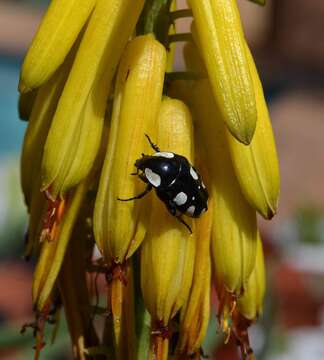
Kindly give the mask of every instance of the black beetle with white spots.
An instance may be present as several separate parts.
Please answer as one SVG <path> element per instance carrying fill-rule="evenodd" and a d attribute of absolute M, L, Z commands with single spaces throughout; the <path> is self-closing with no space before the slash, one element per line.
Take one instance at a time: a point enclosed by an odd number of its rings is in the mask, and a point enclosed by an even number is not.
<path fill-rule="evenodd" d="M 197 218 L 208 209 L 208 192 L 198 172 L 189 162 L 185 157 L 171 152 L 161 152 L 159 148 L 152 142 L 148 135 L 146 136 L 151 146 L 156 152 L 152 155 L 148 155 L 142 154 L 142 158 L 135 161 L 136 172 L 132 175 L 138 175 L 147 185 L 145 190 L 137 196 L 127 199 L 117 199 L 121 201 L 128 201 L 142 198 L 154 188 L 158 197 L 163 201 L 170 213 L 174 216 L 192 232 L 190 227 L 182 218 L 182 214 L 195 218 Z"/>

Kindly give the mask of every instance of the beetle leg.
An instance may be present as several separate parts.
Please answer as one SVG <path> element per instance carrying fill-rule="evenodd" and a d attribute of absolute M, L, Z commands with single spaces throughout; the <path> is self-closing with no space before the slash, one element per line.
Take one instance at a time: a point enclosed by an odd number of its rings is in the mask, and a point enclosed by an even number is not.
<path fill-rule="evenodd" d="M 190 227 L 182 218 L 181 214 L 177 214 L 177 210 L 173 202 L 169 201 L 167 204 L 167 208 L 171 215 L 175 216 L 177 220 L 181 223 L 189 230 L 190 234 L 192 234 L 192 231 Z"/>
<path fill-rule="evenodd" d="M 176 217 L 178 221 L 184 225 L 188 230 L 190 233 L 191 235 L 192 233 L 192 231 L 189 225 L 182 219 L 181 215 L 177 215 L 174 217 Z"/>
<path fill-rule="evenodd" d="M 150 137 L 146 134 L 145 135 L 147 138 L 149 142 L 151 147 L 157 152 L 160 152 L 160 150 L 158 146 L 151 141 Z"/>
<path fill-rule="evenodd" d="M 120 201 L 129 201 L 143 198 L 144 196 L 152 190 L 152 185 L 150 184 L 148 184 L 146 188 L 143 192 L 139 194 L 134 197 L 126 199 L 122 199 L 118 197 L 117 199 Z"/>
<path fill-rule="evenodd" d="M 137 175 L 139 176 L 139 177 L 143 182 L 148 183 L 148 181 L 145 175 L 146 174 L 141 173 Z"/>

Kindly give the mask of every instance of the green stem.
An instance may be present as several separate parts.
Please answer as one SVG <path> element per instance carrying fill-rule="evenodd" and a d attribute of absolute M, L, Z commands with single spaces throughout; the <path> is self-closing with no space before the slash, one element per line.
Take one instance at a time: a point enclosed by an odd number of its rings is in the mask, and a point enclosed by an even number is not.
<path fill-rule="evenodd" d="M 180 34 L 175 34 L 169 35 L 167 39 L 168 39 L 168 44 L 172 43 L 173 42 L 179 42 L 192 41 L 192 34 L 190 33 L 178 33 Z"/>
<path fill-rule="evenodd" d="M 148 311 L 143 308 L 142 312 L 144 312 L 142 320 L 142 324 L 140 332 L 136 335 L 138 335 L 138 342 L 137 359 L 139 360 L 148 358 L 148 355 L 150 346 L 151 324 L 151 317 Z"/>
<path fill-rule="evenodd" d="M 177 11 L 170 12 L 170 18 L 171 22 L 172 22 L 180 18 L 184 18 L 191 17 L 193 16 L 192 11 L 191 9 L 181 9 L 179 10 L 175 10 Z"/>
<path fill-rule="evenodd" d="M 202 73 L 193 72 L 183 71 L 185 72 L 178 71 L 180 72 L 170 72 L 165 74 L 166 78 L 166 82 L 174 81 L 179 80 L 200 80 L 206 78 L 206 74 Z"/>
<path fill-rule="evenodd" d="M 137 25 L 137 34 L 139 35 L 143 34 L 154 33 L 156 37 L 160 42 L 166 46 L 168 45 L 168 35 L 170 24 L 170 16 L 169 16 L 172 0 L 146 0 L 145 5 Z"/>

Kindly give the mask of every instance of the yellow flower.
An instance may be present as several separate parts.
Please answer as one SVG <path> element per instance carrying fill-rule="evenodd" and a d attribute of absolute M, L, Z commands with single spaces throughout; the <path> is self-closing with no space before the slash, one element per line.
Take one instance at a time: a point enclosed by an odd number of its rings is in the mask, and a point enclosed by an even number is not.
<path fill-rule="evenodd" d="M 188 0 L 191 9 L 176 10 L 176 2 L 168 0 L 66 0 L 52 0 L 24 61 L 19 84 L 21 116 L 29 120 L 23 146 L 21 165 L 21 182 L 30 217 L 25 257 L 35 256 L 36 264 L 33 281 L 33 299 L 36 316 L 35 330 L 37 359 L 44 342 L 45 326 L 56 298 L 60 296 L 65 309 L 75 360 L 99 355 L 120 360 L 138 358 L 164 360 L 170 358 L 199 357 L 209 321 L 211 277 L 219 299 L 218 317 L 224 333 L 236 335 L 244 356 L 251 354 L 247 329 L 261 311 L 265 288 L 265 272 L 261 241 L 258 232 L 256 211 L 269 220 L 276 212 L 279 193 L 278 161 L 269 116 L 257 70 L 245 41 L 236 0 Z M 106 304 L 103 334 L 96 335 L 90 306 L 91 296 L 87 283 L 87 271 L 99 271 L 106 280 Z M 178 171 L 165 188 L 162 176 L 155 174 L 157 192 L 149 185 L 153 171 L 149 165 L 143 171 L 137 171 L 141 156 L 162 165 L 161 157 L 174 161 L 180 159 Z M 184 175 L 184 160 L 176 155 L 181 155 L 194 165 L 206 183 L 209 195 L 208 212 L 197 219 L 186 215 L 196 215 L 197 204 L 206 211 L 206 198 L 199 202 L 192 192 L 206 187 L 194 169 L 190 168 L 191 184 Z M 172 72 L 176 43 L 180 38 L 189 40 L 184 49 L 186 72 Z M 191 34 L 177 34 L 174 19 L 193 15 Z M 95 261 L 91 257 L 95 245 L 101 257 Z M 164 154 L 156 156 L 159 147 Z"/>
<path fill-rule="evenodd" d="M 233 332 L 240 345 L 243 355 L 248 356 L 251 360 L 253 357 L 253 352 L 250 346 L 247 329 L 258 317 L 262 312 L 263 304 L 263 300 L 265 293 L 265 268 L 262 245 L 260 236 L 258 236 L 257 254 L 255 267 L 249 279 L 245 292 L 237 302 L 237 306 L 232 315 L 233 321 Z"/>
<path fill-rule="evenodd" d="M 186 303 L 181 310 L 180 329 L 180 334 L 177 352 L 185 356 L 191 356 L 196 353 L 199 353 L 200 348 L 207 331 L 207 327 L 209 322 L 210 310 L 211 271 L 210 250 L 211 229 L 213 217 L 213 200 L 209 200 L 209 210 L 206 215 L 197 220 L 196 229 L 196 244 L 194 270 L 190 293 Z"/>
<path fill-rule="evenodd" d="M 252 76 L 256 100 L 258 115 L 258 119 L 254 137 L 249 145 L 245 146 L 237 141 L 228 131 L 227 134 L 227 139 L 235 172 L 243 193 L 248 201 L 264 218 L 269 219 L 273 217 L 277 210 L 280 187 L 279 168 L 274 137 L 267 107 L 264 97 L 262 87 L 250 50 L 246 45 L 247 56 L 250 72 Z"/>
<path fill-rule="evenodd" d="M 149 134 L 153 137 L 156 132 L 156 120 L 158 115 L 162 94 L 164 76 L 166 65 L 166 49 L 151 35 L 137 37 L 128 44 L 122 57 L 116 80 L 111 128 L 106 156 L 100 180 L 94 215 L 94 231 L 97 244 L 105 259 L 109 263 L 121 263 L 135 251 L 145 236 L 144 217 L 140 215 L 141 208 L 140 203 L 132 202 L 121 202 L 116 199 L 129 198 L 139 194 L 142 184 L 138 180 L 130 175 L 134 170 L 135 161 L 143 152 L 147 154 L 150 148 L 144 134 Z"/>
<path fill-rule="evenodd" d="M 160 200 L 154 197 L 146 235 L 141 248 L 141 286 L 145 304 L 152 317 L 152 327 L 154 336 L 152 340 L 153 352 L 162 353 L 159 358 L 165 358 L 168 351 L 169 323 L 186 301 L 188 297 L 193 274 L 195 243 L 195 232 L 191 235 L 186 227 L 170 215 Z M 191 117 L 188 109 L 180 100 L 165 98 L 161 105 L 158 127 L 157 144 L 165 151 L 171 151 L 182 155 L 193 161 L 193 138 Z M 189 226 L 194 226 L 191 221 Z"/>
<path fill-rule="evenodd" d="M 192 9 L 194 21 L 192 29 L 193 35 L 196 42 L 199 46 L 205 64 L 215 100 L 223 119 L 232 135 L 245 144 L 250 144 L 255 130 L 257 118 L 257 112 L 253 84 L 248 64 L 245 48 L 245 42 L 236 0 L 190 0 L 189 3 Z"/>

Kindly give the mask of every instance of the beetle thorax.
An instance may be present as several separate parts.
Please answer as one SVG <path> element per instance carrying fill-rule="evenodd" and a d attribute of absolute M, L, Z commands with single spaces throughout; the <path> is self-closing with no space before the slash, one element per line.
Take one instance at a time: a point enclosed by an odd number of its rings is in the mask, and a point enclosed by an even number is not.
<path fill-rule="evenodd" d="M 146 178 L 153 186 L 157 188 L 162 187 L 166 187 L 173 183 L 178 176 L 180 169 L 180 165 L 178 160 L 174 157 L 168 157 L 164 156 L 163 157 L 164 153 L 157 153 L 152 156 L 144 156 L 140 159 L 136 161 L 135 166 L 144 173 Z M 169 152 L 165 154 L 170 154 Z"/>

